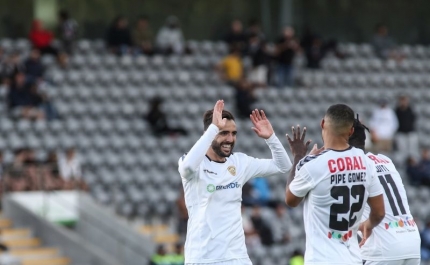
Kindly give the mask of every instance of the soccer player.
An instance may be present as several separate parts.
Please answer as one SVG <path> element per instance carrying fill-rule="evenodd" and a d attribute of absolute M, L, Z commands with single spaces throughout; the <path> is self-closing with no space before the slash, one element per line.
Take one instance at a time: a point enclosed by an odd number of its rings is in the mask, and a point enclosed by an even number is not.
<path fill-rule="evenodd" d="M 224 109 L 224 100 L 218 100 L 213 110 L 206 111 L 203 122 L 205 132 L 186 155 L 179 159 L 179 170 L 182 180 L 189 217 L 185 248 L 185 264 L 248 265 L 252 265 L 246 250 L 241 214 L 242 186 L 250 179 L 257 176 L 269 176 L 288 172 L 291 168 L 291 162 L 283 146 L 276 136 L 270 123 L 263 111 L 254 110 L 250 116 L 253 125 L 253 129 L 259 137 L 264 138 L 272 153 L 272 159 L 257 159 L 242 153 L 233 153 L 237 131 L 233 115 Z"/>
<path fill-rule="evenodd" d="M 364 233 L 363 239 L 360 244 L 364 243 L 374 227 L 378 225 L 385 215 L 381 184 L 376 177 L 376 168 L 373 162 L 361 150 L 348 145 L 348 139 L 353 134 L 354 114 L 352 109 L 342 104 L 337 104 L 329 107 L 321 123 L 324 148 L 319 150 L 315 144 L 309 156 L 305 156 L 309 142 L 304 143 L 306 129 L 300 135 L 300 127 L 293 128 L 293 137 L 287 136 L 294 159 L 293 165 L 296 169 L 291 171 L 287 182 L 286 193 L 286 204 L 292 207 L 298 206 L 300 202 L 304 199 L 304 215 L 306 238 L 305 265 L 321 264 L 361 265 L 362 261 L 357 238 L 357 232 L 364 209 L 364 203 L 368 202 L 370 209 L 369 218 L 363 223 Z"/>
<path fill-rule="evenodd" d="M 406 192 L 400 175 L 392 161 L 387 157 L 381 154 L 375 155 L 369 152 L 367 155 L 375 164 L 377 169 L 377 177 L 384 189 L 383 194 L 386 212 L 383 221 L 374 229 L 372 234 L 361 248 L 362 257 L 365 265 L 420 265 L 420 249 L 421 241 L 419 231 L 410 212 Z M 349 140 L 349 144 L 364 151 L 366 136 L 365 131 L 368 128 L 360 123 L 357 116 L 354 126 L 354 132 Z M 370 210 L 367 204 L 362 217 L 362 221 L 368 218 Z"/>

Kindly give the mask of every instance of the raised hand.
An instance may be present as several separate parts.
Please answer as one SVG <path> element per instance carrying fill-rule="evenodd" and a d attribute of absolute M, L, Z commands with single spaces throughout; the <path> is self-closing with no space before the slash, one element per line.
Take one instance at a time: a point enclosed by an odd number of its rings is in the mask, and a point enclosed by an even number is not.
<path fill-rule="evenodd" d="M 260 137 L 266 139 L 270 138 L 274 132 L 274 131 L 271 124 L 267 118 L 263 110 L 260 110 L 256 109 L 252 111 L 252 114 L 250 114 L 250 118 L 252 122 L 254 127 L 252 127 L 253 131 Z"/>
<path fill-rule="evenodd" d="M 304 142 L 306 134 L 306 127 L 303 128 L 303 133 L 301 133 L 299 124 L 298 126 L 297 124 L 297 131 L 293 125 L 292 130 L 292 135 L 293 139 L 292 140 L 288 134 L 286 136 L 292 153 L 294 157 L 298 157 L 301 158 L 305 156 L 310 143 L 312 142 L 309 139 L 306 143 Z"/>
<path fill-rule="evenodd" d="M 310 155 L 317 155 L 321 153 L 321 152 L 325 150 L 324 146 L 323 146 L 320 148 L 318 148 L 317 144 L 314 144 L 313 148 L 312 149 L 309 154 Z"/>
<path fill-rule="evenodd" d="M 215 105 L 214 108 L 212 118 L 212 123 L 218 127 L 220 129 L 224 127 L 226 123 L 226 118 L 222 119 L 222 114 L 224 106 L 224 101 L 222 100 L 218 100 Z"/>

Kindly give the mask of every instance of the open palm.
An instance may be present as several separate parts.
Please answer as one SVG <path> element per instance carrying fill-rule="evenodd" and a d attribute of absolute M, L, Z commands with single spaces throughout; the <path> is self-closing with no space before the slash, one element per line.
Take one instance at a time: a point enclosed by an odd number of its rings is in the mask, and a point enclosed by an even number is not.
<path fill-rule="evenodd" d="M 270 122 L 267 118 L 263 110 L 261 110 L 255 109 L 250 116 L 251 121 L 252 121 L 254 127 L 252 128 L 256 133 L 259 137 L 266 139 L 270 138 L 270 137 L 274 132 L 273 128 Z"/>

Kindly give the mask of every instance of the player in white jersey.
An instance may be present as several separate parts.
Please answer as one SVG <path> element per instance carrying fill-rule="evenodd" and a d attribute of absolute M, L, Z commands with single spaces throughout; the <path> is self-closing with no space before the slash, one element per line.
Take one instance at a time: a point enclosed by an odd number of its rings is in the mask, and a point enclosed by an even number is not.
<path fill-rule="evenodd" d="M 233 149 L 236 139 L 236 127 L 233 115 L 227 111 L 223 110 L 224 103 L 221 99 L 216 104 L 213 110 L 207 111 L 204 116 L 204 126 L 205 132 L 186 155 L 179 159 L 179 170 L 182 180 L 189 217 L 185 248 L 185 264 L 252 265 L 247 253 L 241 215 L 242 187 L 251 178 L 259 176 L 269 176 L 288 172 L 291 168 L 291 162 L 284 148 L 276 136 L 270 123 L 263 111 L 254 110 L 250 116 L 257 136 L 264 138 L 272 153 L 272 159 L 257 159 L 242 153 L 233 153 Z"/>
<path fill-rule="evenodd" d="M 367 155 L 375 164 L 377 169 L 377 176 L 384 189 L 384 200 L 386 213 L 383 220 L 373 231 L 372 235 L 368 238 L 366 243 L 362 246 L 361 251 L 364 264 L 369 265 L 420 265 L 420 251 L 421 241 L 419 231 L 410 212 L 406 192 L 400 175 L 392 161 L 387 157 L 381 154 L 375 155 L 369 152 Z M 357 117 L 354 126 L 354 133 L 349 140 L 349 144 L 364 151 L 366 137 L 365 130 L 368 128 L 361 124 Z M 362 220 L 368 218 L 370 209 L 366 204 Z"/>
<path fill-rule="evenodd" d="M 368 219 L 364 222 L 365 232 L 361 244 L 363 244 L 373 228 L 377 226 L 384 216 L 383 190 L 380 183 L 376 178 L 376 168 L 372 161 L 361 150 L 348 145 L 348 139 L 353 134 L 354 114 L 352 109 L 342 104 L 337 104 L 329 107 L 321 123 L 324 148 L 317 149 L 316 144 L 309 155 L 305 157 L 309 141 L 304 144 L 305 131 L 300 136 L 300 128 L 293 128 L 293 139 L 287 136 L 294 159 L 293 165 L 297 168 L 291 171 L 286 189 L 286 204 L 292 207 L 298 206 L 300 202 L 304 199 L 304 217 L 306 237 L 305 265 L 323 264 L 362 265 L 362 260 L 357 239 L 357 232 L 364 209 L 365 201 L 369 203 L 371 210 Z"/>

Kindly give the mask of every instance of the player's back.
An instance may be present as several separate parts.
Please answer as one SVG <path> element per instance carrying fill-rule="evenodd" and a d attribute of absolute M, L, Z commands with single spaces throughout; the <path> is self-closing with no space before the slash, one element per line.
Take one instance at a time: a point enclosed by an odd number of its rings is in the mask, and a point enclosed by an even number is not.
<path fill-rule="evenodd" d="M 400 175 L 392 161 L 384 155 L 368 153 L 367 156 L 375 163 L 377 171 L 377 176 L 384 190 L 384 202 L 386 214 L 383 220 L 373 231 L 372 235 L 361 248 L 362 255 L 364 260 L 378 261 L 397 260 L 415 258 L 420 258 L 420 246 L 421 242 L 418 229 L 410 212 L 406 191 Z M 362 219 L 363 222 L 369 216 L 370 208 L 366 204 Z"/>
<path fill-rule="evenodd" d="M 354 264 L 362 264 L 358 243 L 356 237 L 359 224 L 364 209 L 364 205 L 369 196 L 373 197 L 381 194 L 381 186 L 372 178 L 375 174 L 375 167 L 362 150 L 351 147 L 343 151 L 327 150 L 319 155 L 305 157 L 297 166 L 296 176 L 304 180 L 299 186 L 308 186 L 310 190 L 305 199 L 304 210 L 304 216 L 306 235 L 306 247 L 305 264 L 341 264 L 345 265 Z M 292 191 L 295 187 L 289 187 Z"/>

